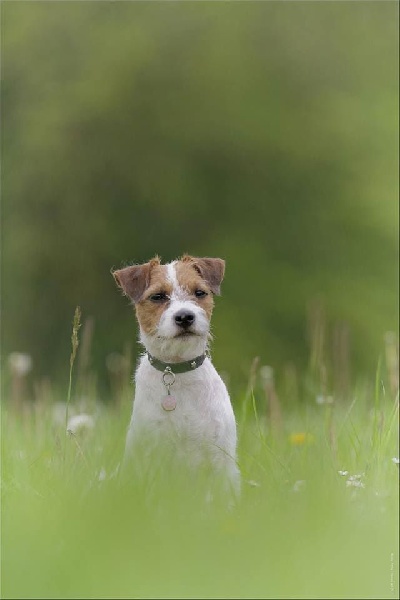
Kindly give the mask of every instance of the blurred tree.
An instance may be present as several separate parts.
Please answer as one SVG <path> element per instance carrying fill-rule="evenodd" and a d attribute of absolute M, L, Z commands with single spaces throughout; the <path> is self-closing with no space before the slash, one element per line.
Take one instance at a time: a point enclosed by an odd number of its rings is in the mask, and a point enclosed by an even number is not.
<path fill-rule="evenodd" d="M 255 354 L 271 364 L 307 360 L 306 329 L 306 307 L 317 294 L 323 296 L 330 319 L 348 321 L 352 332 L 353 354 L 358 368 L 373 367 L 384 332 L 397 326 L 398 57 L 397 4 L 389 2 L 272 3 L 21 3 L 3 3 L 2 155 L 3 159 L 3 354 L 16 350 L 32 353 L 37 372 L 65 372 L 68 360 L 70 323 L 76 304 L 96 321 L 94 348 L 96 364 L 103 370 L 105 356 L 136 336 L 134 321 L 126 301 L 120 300 L 109 272 L 113 266 L 146 260 L 158 252 L 166 261 L 186 251 L 195 255 L 223 256 L 228 261 L 224 297 L 214 316 L 217 363 L 241 374 Z"/>

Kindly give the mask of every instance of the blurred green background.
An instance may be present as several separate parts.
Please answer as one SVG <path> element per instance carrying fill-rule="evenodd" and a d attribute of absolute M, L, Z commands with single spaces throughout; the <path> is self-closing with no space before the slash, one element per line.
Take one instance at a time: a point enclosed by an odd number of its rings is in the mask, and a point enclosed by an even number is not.
<path fill-rule="evenodd" d="M 35 377 L 50 375 L 54 380 L 67 381 L 71 323 L 76 304 L 81 306 L 84 318 L 93 317 L 92 367 L 103 374 L 107 356 L 131 343 L 134 356 L 138 351 L 135 322 L 128 304 L 115 287 L 109 269 L 129 263 L 145 261 L 157 253 L 168 261 L 183 253 L 226 258 L 226 277 L 214 316 L 214 354 L 216 365 L 238 379 L 244 376 L 254 356 L 279 369 L 289 363 L 303 367 L 309 358 L 308 321 L 316 304 L 326 312 L 329 329 L 348 326 L 353 376 L 375 367 L 385 331 L 397 330 L 398 296 L 398 2 L 98 2 L 2 2 L 2 77 L 3 357 L 16 350 L 32 355 Z"/>

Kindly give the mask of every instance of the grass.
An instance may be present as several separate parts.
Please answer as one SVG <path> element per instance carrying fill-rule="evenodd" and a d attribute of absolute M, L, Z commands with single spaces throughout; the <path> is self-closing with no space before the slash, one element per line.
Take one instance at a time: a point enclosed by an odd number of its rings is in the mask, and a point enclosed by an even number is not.
<path fill-rule="evenodd" d="M 398 598 L 398 466 L 392 459 L 398 456 L 398 396 L 382 388 L 382 363 L 376 375 L 376 387 L 358 384 L 341 400 L 333 394 L 316 403 L 313 385 L 318 386 L 318 380 L 303 376 L 305 393 L 295 403 L 289 398 L 280 398 L 272 383 L 270 372 L 262 371 L 255 360 L 246 393 L 233 396 L 240 437 L 239 458 L 243 479 L 242 497 L 238 506 L 231 511 L 220 505 L 206 506 L 195 493 L 199 482 L 165 472 L 152 496 L 133 481 L 123 486 L 113 474 L 121 458 L 131 407 L 132 388 L 124 389 L 121 403 L 99 406 L 94 395 L 86 396 L 86 411 L 95 416 L 95 426 L 68 434 L 64 457 L 65 422 L 54 418 L 56 406 L 51 395 L 16 410 L 10 401 L 2 407 L 2 598 Z"/>

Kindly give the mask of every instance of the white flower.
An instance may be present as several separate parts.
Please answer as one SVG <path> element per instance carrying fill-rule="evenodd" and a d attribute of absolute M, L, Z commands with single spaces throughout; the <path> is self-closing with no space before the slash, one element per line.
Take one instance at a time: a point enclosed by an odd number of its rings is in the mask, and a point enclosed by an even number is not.
<path fill-rule="evenodd" d="M 104 467 L 102 467 L 98 475 L 98 481 L 103 481 L 105 480 L 107 475 L 106 471 Z"/>
<path fill-rule="evenodd" d="M 16 352 L 12 352 L 8 358 L 9 365 L 12 372 L 16 375 L 22 377 L 26 375 L 31 371 L 32 367 L 32 359 L 30 355 L 24 353 Z"/>
<path fill-rule="evenodd" d="M 297 481 L 296 481 L 293 487 L 293 491 L 295 492 L 299 492 L 300 491 L 305 487 L 306 483 L 306 481 L 304 480 L 299 480 Z"/>
<path fill-rule="evenodd" d="M 267 365 L 261 367 L 259 372 L 260 372 L 261 379 L 266 383 L 272 383 L 274 379 L 274 371 L 272 367 Z"/>
<path fill-rule="evenodd" d="M 347 488 L 348 487 L 365 488 L 365 484 L 361 481 L 365 473 L 360 474 L 351 475 L 347 480 L 346 483 Z"/>
<path fill-rule="evenodd" d="M 346 486 L 349 487 L 365 488 L 365 484 L 359 480 L 349 479 L 346 482 Z"/>
<path fill-rule="evenodd" d="M 316 403 L 320 405 L 327 404 L 333 404 L 334 400 L 333 396 L 326 396 L 322 394 L 319 394 L 316 398 Z"/>
<path fill-rule="evenodd" d="M 69 418 L 67 426 L 67 431 L 68 431 L 75 435 L 79 432 L 84 431 L 92 430 L 94 428 L 95 422 L 93 417 L 87 414 L 82 414 L 74 415 Z"/>
<path fill-rule="evenodd" d="M 399 458 L 397 457 L 393 457 L 392 460 L 393 463 L 399 466 L 400 462 Z"/>
<path fill-rule="evenodd" d="M 260 487 L 260 483 L 256 482 L 258 481 L 251 480 L 247 480 L 247 484 L 252 487 Z"/>
<path fill-rule="evenodd" d="M 346 476 L 348 475 L 348 471 L 346 470 L 340 470 L 339 469 L 338 474 L 342 476 Z"/>

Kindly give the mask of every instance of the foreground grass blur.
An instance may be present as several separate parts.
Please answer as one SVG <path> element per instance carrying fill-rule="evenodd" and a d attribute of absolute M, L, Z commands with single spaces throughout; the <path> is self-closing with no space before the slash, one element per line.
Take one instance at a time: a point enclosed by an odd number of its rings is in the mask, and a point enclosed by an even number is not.
<path fill-rule="evenodd" d="M 234 508 L 221 498 L 206 503 L 200 474 L 176 473 L 167 463 L 155 481 L 141 483 L 129 478 L 123 481 L 118 471 L 131 410 L 132 389 L 125 376 L 131 371 L 128 358 L 113 356 L 111 370 L 116 376 L 113 395 L 120 401 L 108 406 L 96 401 L 96 385 L 83 367 L 89 357 L 88 328 L 84 326 L 74 403 L 71 399 L 73 369 L 79 344 L 80 311 L 77 307 L 73 323 L 67 402 L 57 402 L 48 384 L 37 388 L 35 403 L 23 401 L 24 378 L 32 367 L 28 356 L 15 354 L 9 358 L 13 375 L 10 397 L 2 412 L 3 443 L 2 448 L 2 598 L 149 597 L 238 597 L 242 598 L 395 597 L 398 592 L 398 349 L 394 335 L 385 336 L 385 360 L 379 360 L 374 386 L 365 382 L 350 390 L 345 360 L 332 393 L 328 394 L 328 371 L 323 349 L 324 326 L 320 318 L 312 326 L 310 365 L 302 380 L 302 399 L 293 372 L 286 373 L 286 402 L 281 402 L 276 388 L 272 369 L 253 361 L 247 389 L 242 398 L 233 398 L 238 422 L 240 468 L 243 476 L 242 497 Z"/>
<path fill-rule="evenodd" d="M 252 393 L 253 381 L 246 395 L 236 405 L 240 438 L 240 462 L 243 478 L 241 503 L 233 510 L 207 506 L 196 496 L 196 480 L 165 477 L 151 500 L 134 482 L 122 487 L 114 473 L 122 454 L 130 409 L 129 392 L 119 407 L 98 406 L 94 398 L 87 399 L 86 411 L 94 418 L 75 419 L 74 432 L 65 437 L 63 416 L 49 398 L 16 411 L 8 404 L 3 409 L 3 441 L 2 598 L 149 597 L 218 597 L 297 598 L 328 597 L 389 598 L 398 596 L 398 492 L 397 435 L 398 401 L 377 385 L 373 405 L 366 402 L 367 389 L 355 388 L 346 402 L 336 403 L 329 398 L 299 403 L 288 411 L 270 398 L 267 418 L 263 398 Z M 253 378 L 259 373 L 256 363 L 253 367 Z"/>

